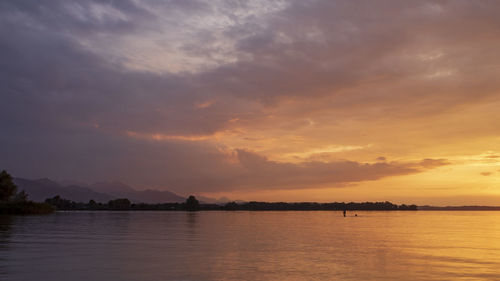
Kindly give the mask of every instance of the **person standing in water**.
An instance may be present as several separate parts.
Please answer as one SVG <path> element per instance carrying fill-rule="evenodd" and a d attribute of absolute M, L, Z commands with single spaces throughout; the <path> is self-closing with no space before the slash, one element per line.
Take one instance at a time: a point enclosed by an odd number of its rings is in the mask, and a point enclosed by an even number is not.
<path fill-rule="evenodd" d="M 346 210 L 343 211 L 343 216 L 346 217 Z"/>

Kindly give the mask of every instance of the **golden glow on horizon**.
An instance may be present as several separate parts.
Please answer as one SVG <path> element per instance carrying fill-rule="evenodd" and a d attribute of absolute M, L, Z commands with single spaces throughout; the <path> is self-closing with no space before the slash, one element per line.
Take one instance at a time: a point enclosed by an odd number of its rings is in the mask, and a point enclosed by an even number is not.
<path fill-rule="evenodd" d="M 391 123 L 384 119 L 366 120 L 348 120 L 342 123 L 325 122 L 324 116 L 318 116 L 312 125 L 309 118 L 299 118 L 291 129 L 280 124 L 287 124 L 294 117 L 287 114 L 283 117 L 264 118 L 269 122 L 247 123 L 237 117 L 230 120 L 228 129 L 209 135 L 194 136 L 186 135 L 142 134 L 137 132 L 127 131 L 126 136 L 147 139 L 154 141 L 185 141 L 208 142 L 218 146 L 220 152 L 226 155 L 227 163 L 238 166 L 238 160 L 233 153 L 235 149 L 244 148 L 266 157 L 270 160 L 285 163 L 300 163 L 306 161 L 328 162 L 343 159 L 365 163 L 388 162 L 392 161 L 405 162 L 417 162 L 425 158 L 446 159 L 451 164 L 415 174 L 391 177 L 373 181 L 365 181 L 340 186 L 334 184 L 291 190 L 259 190 L 258 192 L 246 190 L 227 192 L 208 192 L 202 194 L 214 197 L 224 196 L 235 199 L 252 200 L 318 201 L 345 200 L 391 200 L 395 202 L 426 204 L 432 202 L 439 204 L 470 203 L 469 199 L 476 203 L 487 202 L 494 204 L 495 200 L 500 200 L 500 136 L 495 134 L 495 125 L 486 120 L 495 116 L 499 103 L 487 103 L 469 107 L 465 109 L 443 113 L 439 120 L 423 116 L 395 119 Z M 272 110 L 290 110 L 294 109 L 278 108 Z"/>

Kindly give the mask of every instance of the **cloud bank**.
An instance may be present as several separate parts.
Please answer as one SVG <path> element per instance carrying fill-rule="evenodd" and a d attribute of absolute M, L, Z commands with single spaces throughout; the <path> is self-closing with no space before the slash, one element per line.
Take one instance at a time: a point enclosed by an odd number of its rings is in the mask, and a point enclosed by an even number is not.
<path fill-rule="evenodd" d="M 383 1 L 356 3 L 352 1 L 249 1 L 238 3 L 231 1 L 54 1 L 35 3 L 23 0 L 0 2 L 0 82 L 2 86 L 0 109 L 0 165 L 19 176 L 66 178 L 90 181 L 120 179 L 137 185 L 171 189 L 178 192 L 250 189 L 291 189 L 344 186 L 353 183 L 416 173 L 446 165 L 447 161 L 423 155 L 405 158 L 405 150 L 442 141 L 437 128 L 432 126 L 434 120 L 444 120 L 448 129 L 446 139 L 465 135 L 490 136 L 499 128 L 490 121 L 499 114 L 492 110 L 483 110 L 465 123 L 446 119 L 450 114 L 499 103 L 500 4 L 494 1 L 469 2 L 459 1 Z M 392 163 L 379 155 L 399 147 L 391 156 L 402 159 Z M 428 139 L 418 142 L 411 132 Z"/>

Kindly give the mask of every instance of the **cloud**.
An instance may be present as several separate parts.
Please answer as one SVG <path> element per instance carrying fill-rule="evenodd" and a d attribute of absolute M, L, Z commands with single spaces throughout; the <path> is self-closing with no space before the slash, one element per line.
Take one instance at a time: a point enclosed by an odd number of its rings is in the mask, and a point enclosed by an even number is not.
<path fill-rule="evenodd" d="M 23 1 L 4 1 L 1 7 L 3 45 L 2 60 L 5 65 L 6 96 L 14 100 L 12 111 L 20 112 L 33 111 L 48 118 L 51 125 L 65 119 L 71 127 L 78 123 L 99 123 L 102 128 L 169 134 L 206 134 L 236 126 L 228 121 L 239 117 L 239 124 L 254 126 L 263 122 L 263 117 L 281 107 L 279 122 L 288 122 L 316 114 L 332 119 L 356 116 L 383 118 L 389 109 L 392 117 L 425 113 L 438 115 L 457 106 L 497 96 L 498 85 L 494 83 L 496 51 L 500 44 L 490 36 L 491 26 L 500 25 L 488 7 L 469 3 L 402 3 L 387 1 L 392 5 L 357 4 L 347 1 L 317 1 L 304 6 L 299 0 L 274 4 L 251 1 L 246 4 L 232 5 L 227 1 L 209 2 L 203 1 L 158 3 L 154 1 L 123 1 L 115 2 L 89 1 L 53 1 L 36 5 Z M 178 62 L 204 70 L 183 73 L 171 70 L 169 60 L 198 55 L 200 62 Z M 431 81 L 424 77 L 430 73 L 440 72 L 442 68 L 461 70 L 447 80 Z M 167 61 L 160 75 L 154 70 L 158 67 L 148 61 Z M 288 108 L 285 99 L 302 100 Z M 231 55 L 219 43 L 229 41 Z M 27 103 L 17 95 L 21 90 L 31 102 Z M 208 68 L 202 66 L 208 63 L 215 59 L 221 61 Z M 143 56 L 155 57 L 141 62 Z M 466 79 L 472 72 L 475 79 Z M 467 23 L 469 28 L 457 28 Z M 227 55 L 232 58 L 214 59 Z"/>
<path fill-rule="evenodd" d="M 411 174 L 445 165 L 448 163 L 443 159 L 436 160 L 432 159 L 426 159 L 422 161 L 413 163 L 402 163 L 394 162 L 370 164 L 343 160 L 331 162 L 324 162 L 312 161 L 296 163 L 287 163 L 272 161 L 262 156 L 246 150 L 237 150 L 237 155 L 240 165 L 244 172 L 240 175 L 241 183 L 243 186 L 254 188 L 274 188 L 278 189 L 305 188 L 309 186 L 318 186 L 337 187 L 343 184 L 380 179 L 385 177 Z M 432 161 L 432 165 L 428 164 Z"/>
<path fill-rule="evenodd" d="M 236 4 L 232 1 L 64 1 L 60 0 L 35 3 L 25 0 L 7 0 L 0 3 L 0 53 L 1 68 L 0 137 L 1 165 L 21 176 L 47 176 L 91 180 L 123 179 L 144 186 L 151 185 L 179 190 L 223 190 L 243 188 L 306 188 L 310 186 L 333 186 L 420 172 L 449 164 L 443 159 L 391 162 L 380 156 L 375 164 L 364 163 L 382 154 L 390 159 L 403 159 L 408 152 L 405 148 L 424 149 L 440 143 L 437 138 L 488 136 L 497 131 L 499 76 L 500 20 L 495 12 L 500 6 L 497 2 L 424 1 L 414 2 L 388 1 L 359 3 L 351 1 L 245 1 Z M 277 161 L 287 155 L 301 156 L 294 162 Z M 399 153 L 397 158 L 387 152 L 393 149 Z"/>
<path fill-rule="evenodd" d="M 226 150 L 201 142 L 162 142 L 130 138 L 124 139 L 117 136 L 104 138 L 97 134 L 73 136 L 64 142 L 56 142 L 50 137 L 34 140 L 26 140 L 26 150 L 22 152 L 1 151 L 5 157 L 2 164 L 9 167 L 15 175 L 31 174 L 34 178 L 47 176 L 57 179 L 69 178 L 88 182 L 99 180 L 120 179 L 140 187 L 149 187 L 172 190 L 180 193 L 246 190 L 291 189 L 303 189 L 323 187 L 341 187 L 345 185 L 389 177 L 419 173 L 446 164 L 438 160 L 431 166 L 427 164 L 433 159 L 410 163 L 388 162 L 371 164 L 342 160 L 327 163 L 313 161 L 293 163 L 271 161 L 264 156 L 245 150 Z M 49 158 L 52 165 L 46 165 Z"/>
<path fill-rule="evenodd" d="M 490 172 L 481 172 L 480 174 L 483 176 L 489 176 L 493 174 Z"/>
<path fill-rule="evenodd" d="M 500 158 L 500 155 L 489 155 L 485 156 L 485 158 L 494 159 Z"/>
<path fill-rule="evenodd" d="M 423 159 L 419 164 L 423 167 L 430 169 L 450 164 L 446 159 Z"/>

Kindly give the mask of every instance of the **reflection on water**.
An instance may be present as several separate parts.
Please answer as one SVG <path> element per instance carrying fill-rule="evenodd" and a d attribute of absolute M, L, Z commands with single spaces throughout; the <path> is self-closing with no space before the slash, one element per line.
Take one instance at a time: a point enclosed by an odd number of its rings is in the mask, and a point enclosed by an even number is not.
<path fill-rule="evenodd" d="M 2 255 L 2 253 L 6 252 L 9 245 L 10 231 L 12 223 L 14 219 L 14 217 L 8 216 L 1 216 L 0 214 L 0 277 L 7 275 L 7 270 L 5 265 L 7 261 L 5 255 Z"/>
<path fill-rule="evenodd" d="M 445 212 L 441 211 L 397 212 L 358 212 L 358 217 L 343 217 L 341 212 L 319 212 L 61 212 L 48 216 L 0 217 L 0 280 L 251 280 L 496 280 L 500 279 L 500 212 Z"/>

